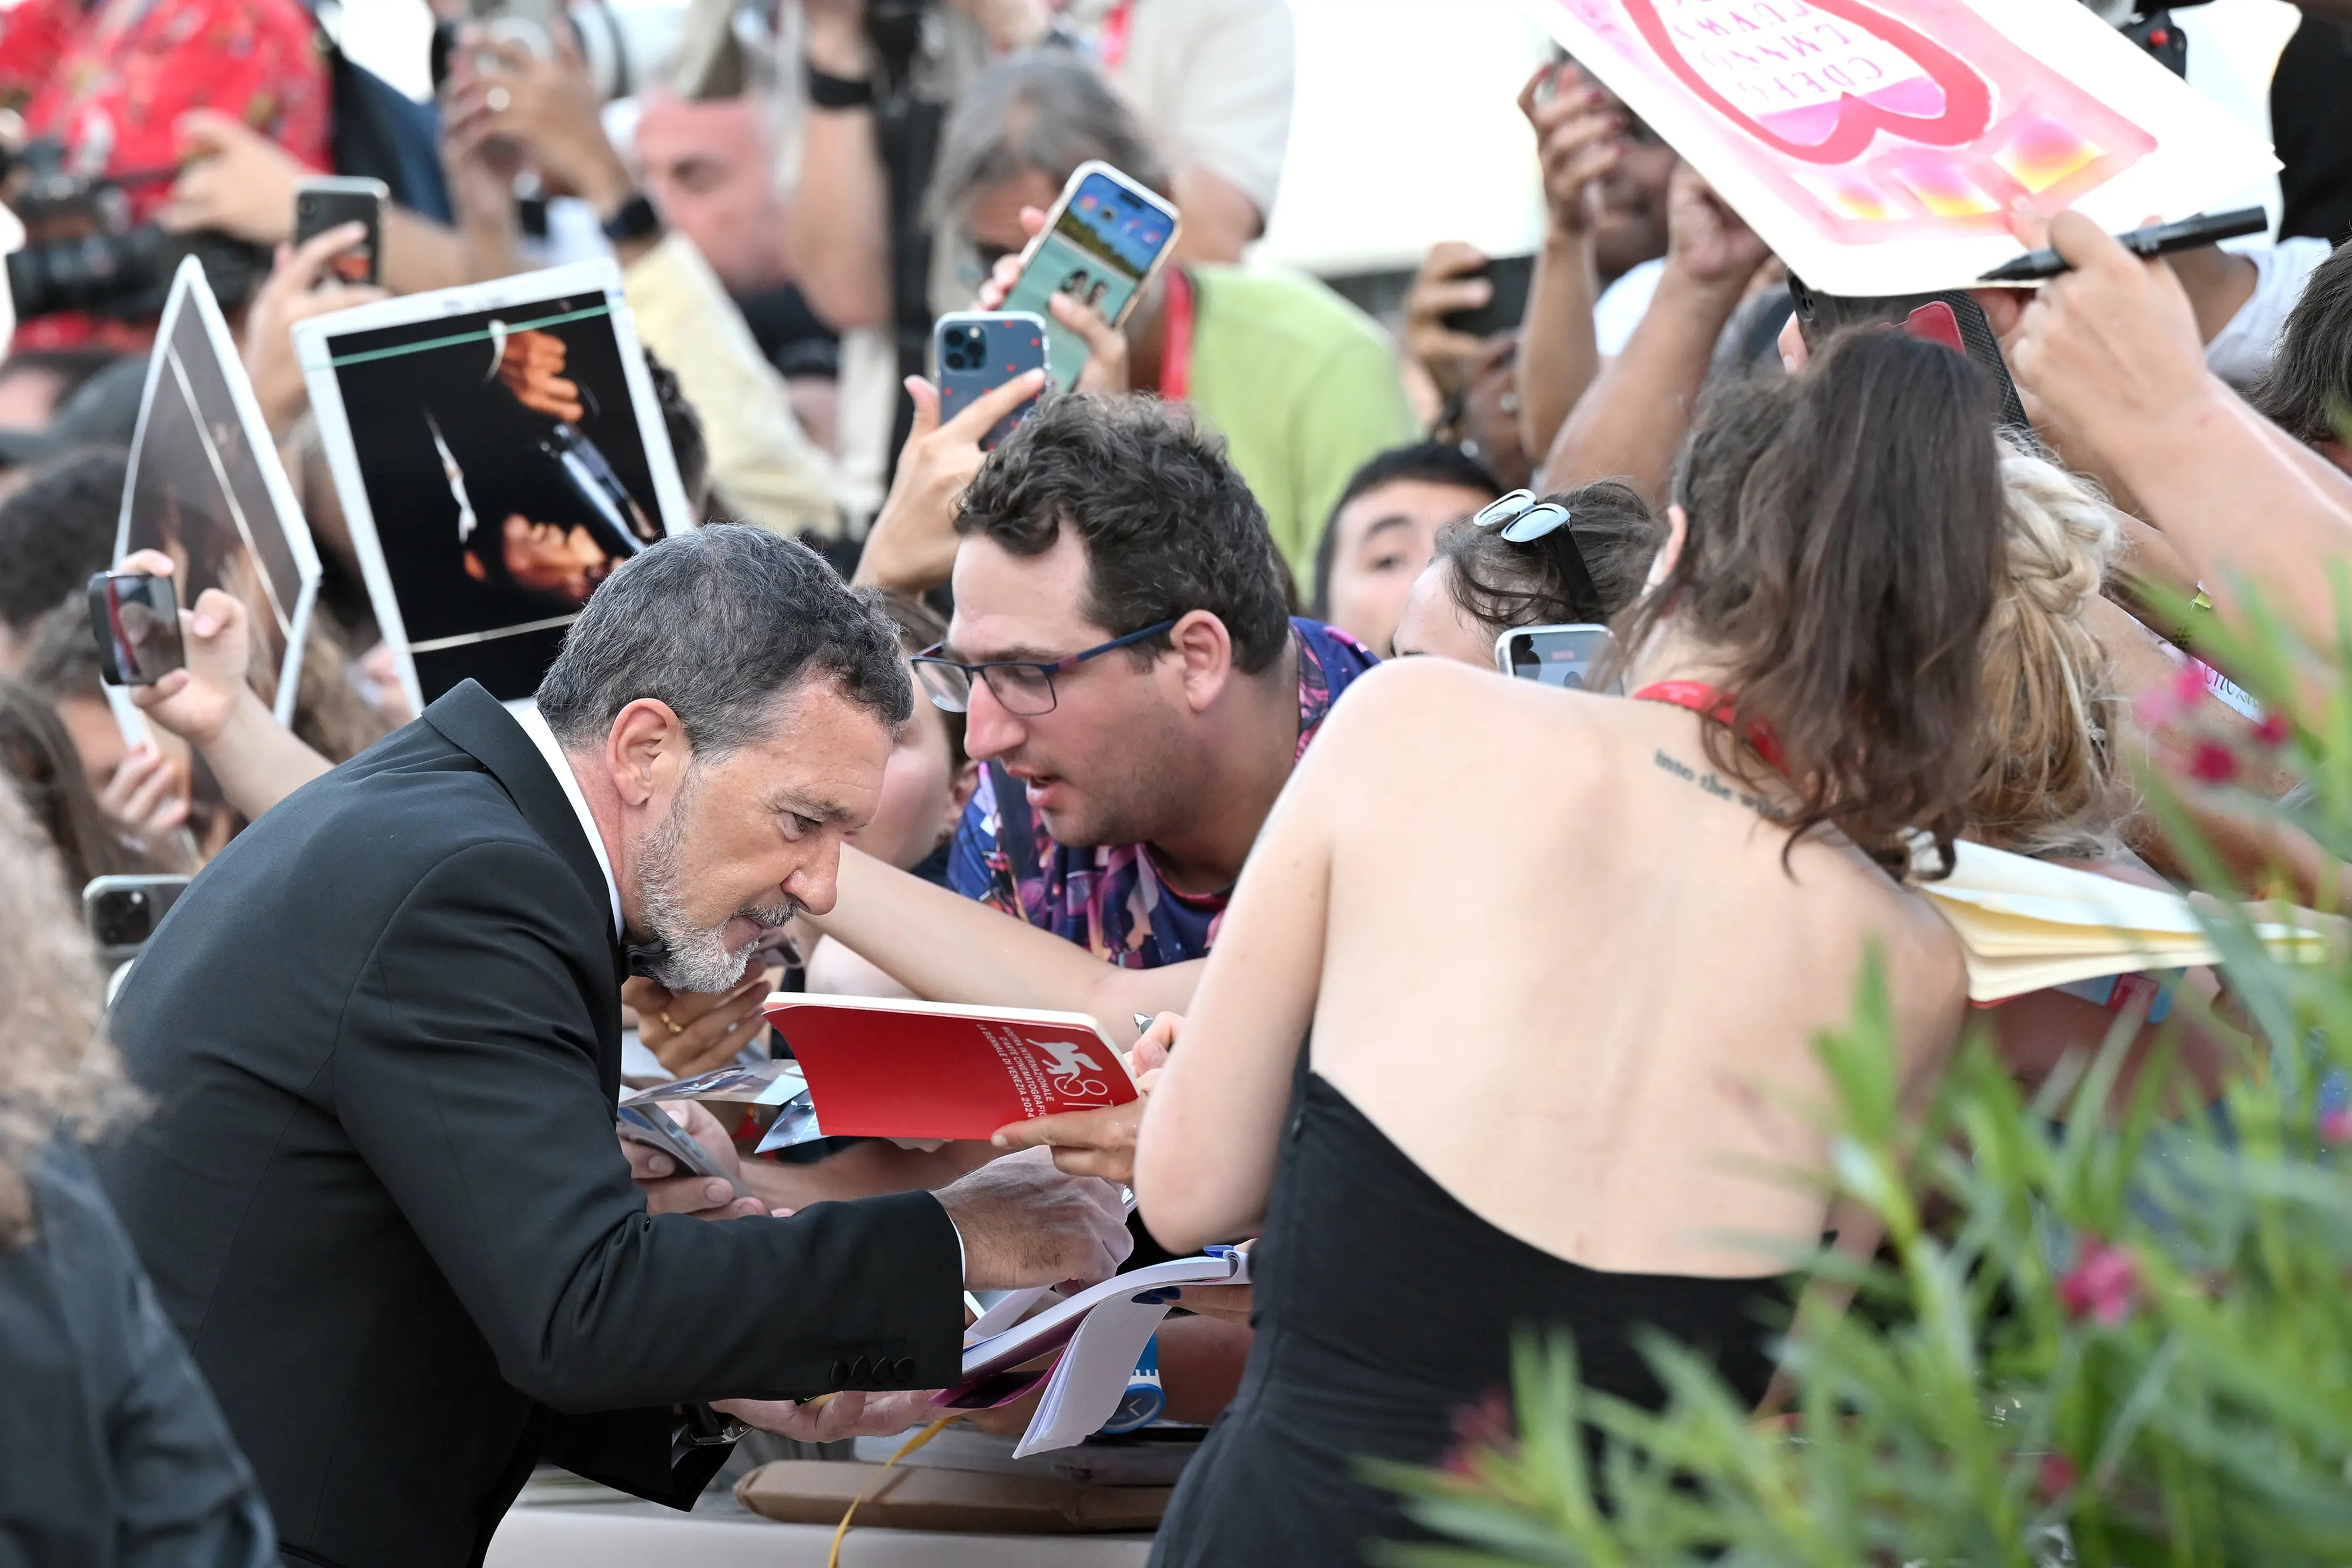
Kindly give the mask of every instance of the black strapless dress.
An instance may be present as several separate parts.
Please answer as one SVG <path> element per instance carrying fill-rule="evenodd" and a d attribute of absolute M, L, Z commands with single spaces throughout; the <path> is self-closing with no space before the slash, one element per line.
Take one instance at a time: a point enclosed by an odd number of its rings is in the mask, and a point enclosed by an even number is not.
<path fill-rule="evenodd" d="M 1508 1390 L 1514 1332 L 1559 1326 L 1572 1332 L 1586 1384 L 1654 1409 L 1664 1396 L 1628 1335 L 1642 1324 L 1711 1354 L 1729 1383 L 1753 1402 L 1761 1399 L 1773 1371 L 1764 1343 L 1790 1301 L 1787 1278 L 1721 1279 L 1595 1271 L 1556 1258 L 1507 1235 L 1469 1211 L 1404 1155 L 1333 1086 L 1302 1072 L 1270 1199 L 1265 1232 L 1253 1249 L 1255 1340 L 1242 1387 L 1182 1479 L 1154 1546 L 1152 1567 L 1359 1564 L 1370 1542 L 1427 1539 L 1404 1518 L 1393 1496 L 1357 1479 L 1356 1462 L 1369 1457 L 1431 1466 L 1455 1443 L 1457 1415 Z"/>

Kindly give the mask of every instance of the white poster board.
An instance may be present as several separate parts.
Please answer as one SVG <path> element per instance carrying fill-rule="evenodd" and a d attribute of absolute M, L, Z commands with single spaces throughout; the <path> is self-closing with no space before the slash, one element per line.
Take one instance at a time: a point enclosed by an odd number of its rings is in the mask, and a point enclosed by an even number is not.
<path fill-rule="evenodd" d="M 292 720 L 305 637 L 320 576 L 320 561 L 237 352 L 198 260 L 182 262 L 162 316 L 133 435 L 116 543 L 116 560 L 138 549 L 157 549 L 173 559 L 179 602 L 190 608 L 206 589 L 220 588 L 246 603 L 252 642 L 251 681 L 282 724 Z"/>
<path fill-rule="evenodd" d="M 292 333 L 324 448 L 375 613 L 416 709 L 470 677 L 504 701 L 530 698 L 561 645 L 565 630 L 605 574 L 666 534 L 686 531 L 693 519 L 614 264 L 603 259 L 369 304 L 299 322 Z"/>
<path fill-rule="evenodd" d="M 2112 232 L 2194 214 L 2278 166 L 2261 140 L 2074 0 L 1528 0 L 1534 14 L 1567 50 L 1688 161 L 1801 277 L 1816 289 L 1842 295 L 1906 294 L 1964 287 L 2023 250 L 2008 229 L 2008 209 L 2021 197 L 2045 216 L 2074 207 Z"/>

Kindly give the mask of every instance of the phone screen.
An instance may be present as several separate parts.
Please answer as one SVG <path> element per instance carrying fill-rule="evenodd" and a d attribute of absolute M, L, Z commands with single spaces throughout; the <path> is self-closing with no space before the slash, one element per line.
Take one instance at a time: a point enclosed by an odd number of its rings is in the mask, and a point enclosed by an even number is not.
<path fill-rule="evenodd" d="M 105 573 L 100 601 L 92 606 L 102 618 L 97 631 L 103 643 L 110 647 L 114 667 L 123 685 L 152 685 L 184 664 L 175 591 L 171 579 L 141 573 Z"/>
<path fill-rule="evenodd" d="M 1100 172 L 1084 175 L 1053 226 L 1045 232 L 1002 308 L 1007 311 L 1030 311 L 1045 318 L 1055 331 L 1049 300 L 1055 294 L 1066 294 L 1097 308 L 1108 321 L 1118 322 L 1158 256 L 1172 240 L 1174 225 L 1167 214 Z M 1085 357 L 1084 345 L 1066 331 L 1059 333 L 1052 357 L 1056 374 L 1068 385 Z"/>
<path fill-rule="evenodd" d="M 1524 629 L 1508 634 L 1507 645 L 1510 675 L 1564 689 L 1584 689 L 1591 665 L 1608 643 L 1607 629 L 1594 624 Z"/>

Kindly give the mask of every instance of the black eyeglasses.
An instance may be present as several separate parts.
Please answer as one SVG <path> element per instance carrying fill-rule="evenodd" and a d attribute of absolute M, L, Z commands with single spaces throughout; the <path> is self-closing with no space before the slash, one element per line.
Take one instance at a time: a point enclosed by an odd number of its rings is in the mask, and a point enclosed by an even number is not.
<path fill-rule="evenodd" d="M 1571 509 L 1555 501 L 1539 501 L 1531 491 L 1521 489 L 1508 493 L 1475 514 L 1469 521 L 1479 528 L 1498 528 L 1502 539 L 1514 544 L 1533 544 L 1553 538 L 1556 556 L 1562 565 L 1569 601 L 1580 604 L 1592 604 L 1598 593 L 1570 529 Z"/>
<path fill-rule="evenodd" d="M 1179 618 L 1171 618 L 1070 655 L 1051 662 L 1003 660 L 968 664 L 939 656 L 942 643 L 925 650 L 911 659 L 919 678 L 932 704 L 946 713 L 968 713 L 973 677 L 983 679 L 999 704 L 1014 716 L 1035 716 L 1054 711 L 1057 700 L 1054 678 L 1103 654 L 1135 644 L 1171 630 Z"/>

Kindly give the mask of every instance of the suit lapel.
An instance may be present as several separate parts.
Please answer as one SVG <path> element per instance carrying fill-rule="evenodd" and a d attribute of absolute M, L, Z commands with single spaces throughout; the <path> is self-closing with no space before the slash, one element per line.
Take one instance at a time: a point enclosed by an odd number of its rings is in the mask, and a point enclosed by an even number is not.
<path fill-rule="evenodd" d="M 510 714 L 478 683 L 469 678 L 427 706 L 423 719 L 453 744 L 475 758 L 502 786 L 527 821 L 573 873 L 599 912 L 609 911 L 611 902 L 605 880 L 580 820 L 541 752 Z M 621 946 L 607 919 L 600 918 L 610 970 L 610 982 L 590 998 L 599 1038 L 599 1074 L 608 1093 L 617 1095 L 619 1085 L 619 984 L 625 969 Z"/>

